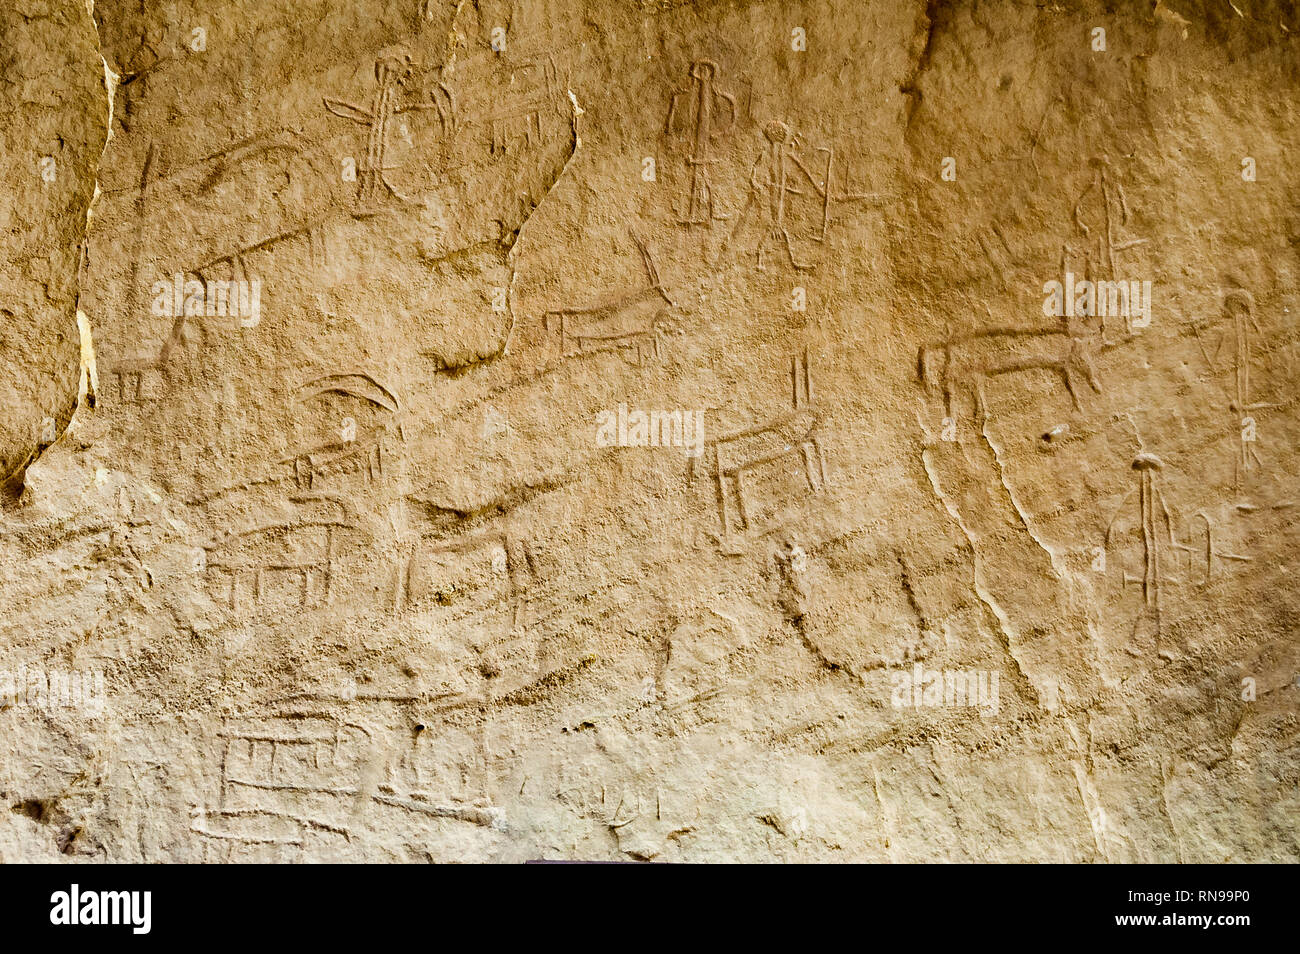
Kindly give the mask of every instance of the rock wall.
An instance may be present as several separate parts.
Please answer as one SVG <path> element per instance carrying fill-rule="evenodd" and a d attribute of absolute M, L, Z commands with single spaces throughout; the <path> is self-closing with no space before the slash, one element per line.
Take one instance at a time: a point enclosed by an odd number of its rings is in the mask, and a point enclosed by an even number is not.
<path fill-rule="evenodd" d="M 683 861 L 1294 861 L 1300 858 L 1298 346 L 1300 14 L 1283 2 L 670 2 L 666 0 L 262 0 L 15 0 L 0 11 L 5 193 L 0 198 L 0 606 L 0 858 L 6 861 L 519 861 L 536 858 Z"/>

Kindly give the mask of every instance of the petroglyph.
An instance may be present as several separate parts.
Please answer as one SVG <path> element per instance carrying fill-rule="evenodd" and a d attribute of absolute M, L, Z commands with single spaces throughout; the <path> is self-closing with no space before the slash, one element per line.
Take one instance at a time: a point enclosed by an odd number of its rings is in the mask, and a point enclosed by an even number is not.
<path fill-rule="evenodd" d="M 0 4 L 0 606 L 0 853 L 5 861 L 288 863 L 564 860 L 1233 863 L 1297 861 L 1294 625 L 1300 569 L 1300 355 L 1296 196 L 1297 11 L 1283 2 L 1109 4 L 1101 17 L 1070 4 L 689 0 L 259 0 L 255 3 L 26 0 Z M 63 671 L 103 673 L 96 712 L 7 692 L 6 673 L 64 686 Z M 992 673 L 977 708 L 929 688 Z"/>
<path fill-rule="evenodd" d="M 714 167 L 719 161 L 714 154 L 717 143 L 731 137 L 747 106 L 737 101 L 736 95 L 721 88 L 721 67 L 714 60 L 702 59 L 691 64 L 688 83 L 672 93 L 664 132 L 683 146 L 688 174 L 688 192 L 678 211 L 678 223 L 689 227 L 699 225 L 711 226 L 714 220 L 729 218 L 728 214 L 716 206 L 713 187 Z"/>
<path fill-rule="evenodd" d="M 833 206 L 837 203 L 873 198 L 870 194 L 836 191 L 835 149 L 825 146 L 809 147 L 799 133 L 783 120 L 771 120 L 763 125 L 763 150 L 750 169 L 748 183 L 750 193 L 723 248 L 743 240 L 746 228 L 760 233 L 751 250 L 758 270 L 764 268 L 764 254 L 782 254 L 794 270 L 811 270 L 816 266 L 798 246 L 800 241 L 807 243 L 825 243 L 832 216 Z M 761 223 L 756 230 L 750 224 L 756 220 Z"/>
<path fill-rule="evenodd" d="M 946 417 L 954 417 L 954 399 L 964 392 L 968 396 L 976 422 L 982 422 L 987 413 L 986 389 L 989 382 L 1003 376 L 1042 370 L 1059 379 L 1075 408 L 1080 408 L 1080 385 L 1086 383 L 1095 393 L 1102 390 L 1095 363 L 1095 355 L 1098 350 L 1096 335 L 1081 321 L 1069 318 L 1058 328 L 1036 329 L 992 329 L 951 336 L 939 342 L 922 346 L 918 358 L 918 375 L 925 390 L 942 395 Z"/>
<path fill-rule="evenodd" d="M 557 331 L 561 355 L 566 358 L 575 356 L 609 351 L 628 352 L 635 357 L 635 364 L 641 364 L 648 353 L 658 358 L 660 351 L 658 322 L 668 309 L 675 306 L 663 285 L 651 253 L 644 241 L 634 233 L 632 237 L 640 253 L 648 283 L 646 288 L 621 295 L 605 303 L 575 308 L 556 309 L 547 312 L 544 319 L 545 329 Z"/>
<path fill-rule="evenodd" d="M 792 359 L 790 374 L 793 407 L 757 426 L 730 433 L 707 442 L 704 454 L 690 464 L 692 476 L 701 467 L 713 480 L 721 526 L 720 545 L 725 548 L 736 546 L 736 537 L 773 523 L 787 506 L 801 496 L 821 493 L 826 483 L 826 474 L 822 443 L 813 406 L 811 375 L 806 351 Z M 789 488 L 792 467 L 799 476 Z"/>
<path fill-rule="evenodd" d="M 1169 585 L 1185 583 L 1206 587 L 1218 576 L 1250 561 L 1249 557 L 1215 545 L 1216 529 L 1210 517 L 1202 511 L 1195 512 L 1181 541 L 1175 531 L 1176 515 L 1166 501 L 1159 481 L 1164 465 L 1159 457 L 1144 451 L 1134 459 L 1132 466 L 1138 485 L 1128 494 L 1106 527 L 1105 546 L 1107 551 L 1120 550 L 1134 532 L 1140 539 L 1137 564 L 1141 569 L 1132 573 L 1123 563 L 1119 564 L 1121 585 L 1126 589 L 1131 585 L 1140 589 L 1142 604 L 1137 626 L 1147 622 L 1159 633 L 1161 618 L 1161 594 Z M 1136 527 L 1133 521 L 1132 504 L 1136 496 Z"/>

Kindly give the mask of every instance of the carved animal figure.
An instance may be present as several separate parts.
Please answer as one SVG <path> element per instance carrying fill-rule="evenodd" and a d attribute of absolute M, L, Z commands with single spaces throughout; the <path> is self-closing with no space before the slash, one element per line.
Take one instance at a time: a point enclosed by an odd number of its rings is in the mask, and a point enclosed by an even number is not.
<path fill-rule="evenodd" d="M 622 295 L 610 301 L 585 307 L 558 309 L 547 312 L 544 317 L 545 330 L 558 329 L 562 354 L 566 357 L 584 353 L 635 348 L 639 365 L 646 347 L 658 355 L 657 322 L 666 310 L 676 305 L 665 290 L 652 256 L 645 242 L 633 232 L 632 237 L 641 254 L 649 283 L 645 288 Z"/>

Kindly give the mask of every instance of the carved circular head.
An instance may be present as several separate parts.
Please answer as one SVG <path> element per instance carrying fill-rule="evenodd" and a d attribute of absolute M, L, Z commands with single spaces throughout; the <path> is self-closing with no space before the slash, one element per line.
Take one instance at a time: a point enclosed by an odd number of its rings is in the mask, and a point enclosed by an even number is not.
<path fill-rule="evenodd" d="M 693 78 L 701 80 L 705 80 L 712 79 L 717 73 L 718 69 L 717 64 L 710 60 L 699 60 L 692 64 L 690 72 Z"/>
<path fill-rule="evenodd" d="M 381 84 L 387 79 L 393 79 L 400 82 L 406 80 L 412 73 L 412 59 L 408 53 L 395 51 L 382 53 L 376 60 L 375 69 L 376 78 Z"/>
<path fill-rule="evenodd" d="M 773 120 L 768 122 L 764 127 L 763 134 L 768 140 L 774 144 L 779 144 L 784 142 L 790 137 L 791 131 L 789 126 L 784 122 L 777 120 Z"/>
<path fill-rule="evenodd" d="M 1247 314 L 1253 313 L 1254 307 L 1253 297 L 1246 291 L 1242 289 L 1234 289 L 1224 294 L 1224 312 L 1231 316 L 1237 308 Z"/>

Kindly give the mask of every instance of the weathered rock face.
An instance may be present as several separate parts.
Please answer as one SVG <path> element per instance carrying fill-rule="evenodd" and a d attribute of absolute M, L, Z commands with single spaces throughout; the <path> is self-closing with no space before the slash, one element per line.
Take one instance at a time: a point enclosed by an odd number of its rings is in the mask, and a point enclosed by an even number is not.
<path fill-rule="evenodd" d="M 256 4 L 24 1 L 0 12 L 4 121 L 0 328 L 0 598 L 6 608 L 0 659 L 0 858 L 131 861 L 652 859 L 795 860 L 1283 861 L 1300 859 L 1298 348 L 1297 13 L 1279 2 L 1037 6 L 1014 3 L 632 3 L 272 0 Z"/>
<path fill-rule="evenodd" d="M 0 99 L 4 106 L 2 163 L 7 187 L 0 196 L 0 224 L 4 234 L 0 265 L 0 355 L 0 493 L 10 498 L 21 491 L 21 471 L 66 427 L 78 398 L 79 342 L 76 311 L 79 265 L 99 160 L 107 133 L 107 92 L 90 13 L 78 4 L 27 0 L 8 4 L 0 12 Z"/>

